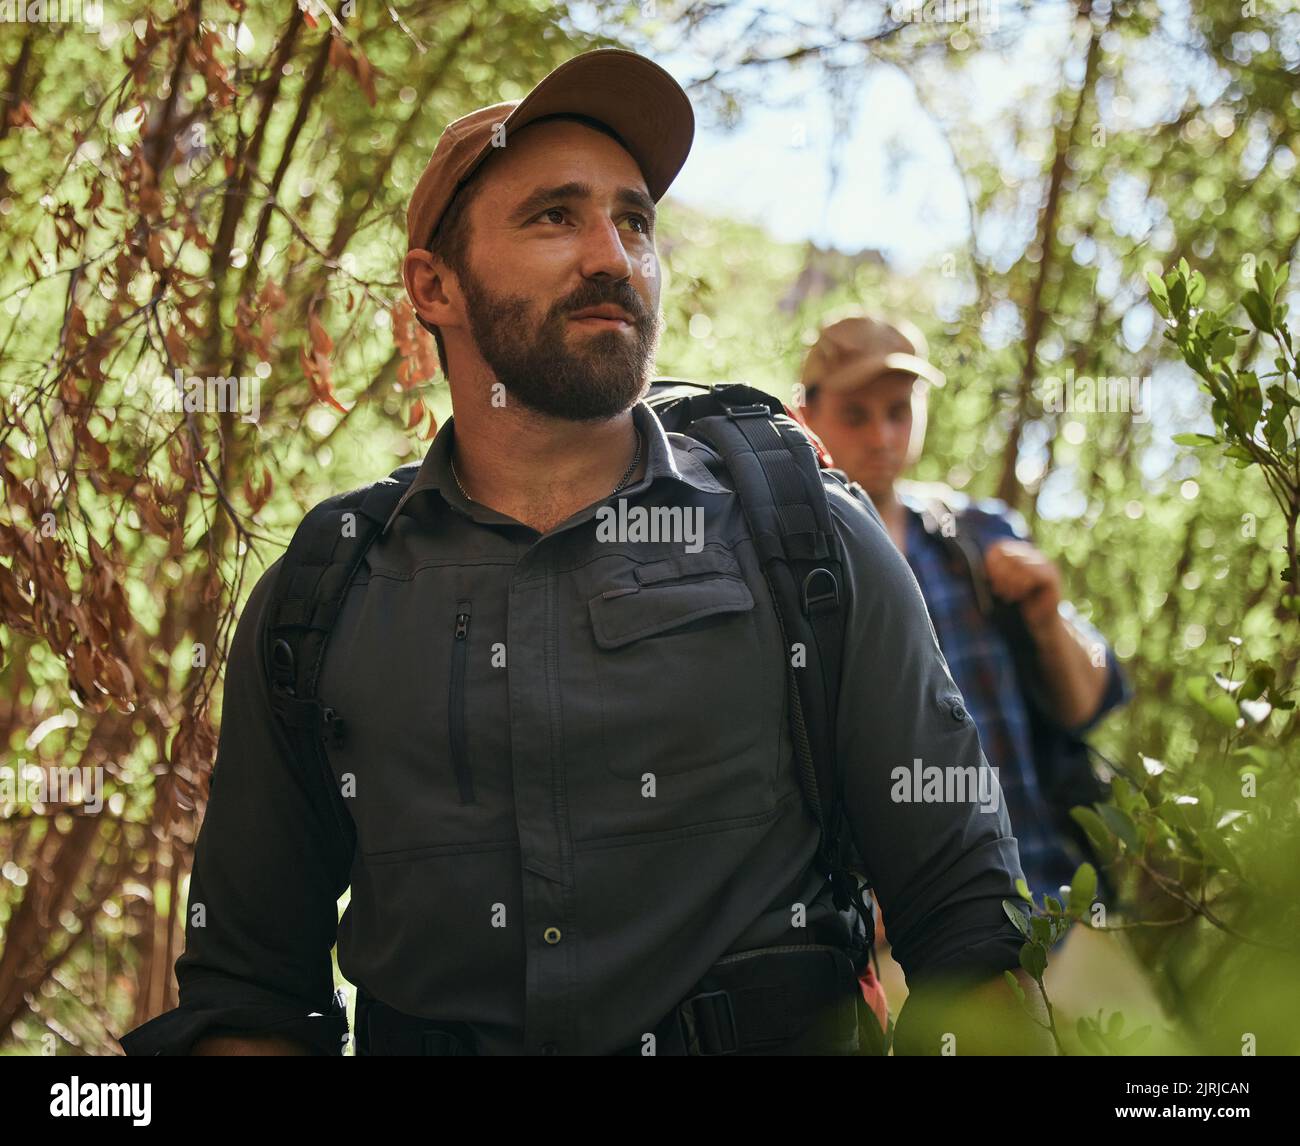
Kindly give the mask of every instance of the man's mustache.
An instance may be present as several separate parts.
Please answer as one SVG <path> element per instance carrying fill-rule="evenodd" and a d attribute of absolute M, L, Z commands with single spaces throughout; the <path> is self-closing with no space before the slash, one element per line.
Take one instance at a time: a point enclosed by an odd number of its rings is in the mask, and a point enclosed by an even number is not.
<path fill-rule="evenodd" d="M 557 318 L 589 308 L 607 304 L 617 306 L 629 313 L 636 327 L 641 328 L 651 317 L 640 297 L 630 285 L 622 284 L 622 290 L 617 286 L 584 290 L 581 294 L 573 296 L 555 308 L 552 316 Z"/>

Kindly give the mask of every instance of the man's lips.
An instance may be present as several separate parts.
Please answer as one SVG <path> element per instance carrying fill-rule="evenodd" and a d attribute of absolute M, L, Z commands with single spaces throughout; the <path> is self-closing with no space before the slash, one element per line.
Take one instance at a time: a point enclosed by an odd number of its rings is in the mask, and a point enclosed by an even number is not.
<path fill-rule="evenodd" d="M 625 311 L 615 306 L 603 305 L 578 311 L 569 316 L 571 321 L 593 329 L 623 329 L 634 325 L 632 317 Z"/>

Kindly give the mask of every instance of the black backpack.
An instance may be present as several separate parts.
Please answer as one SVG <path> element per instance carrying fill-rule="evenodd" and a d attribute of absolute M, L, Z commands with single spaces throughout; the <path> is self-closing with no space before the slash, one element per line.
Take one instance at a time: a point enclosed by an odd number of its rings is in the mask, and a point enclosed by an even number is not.
<path fill-rule="evenodd" d="M 855 911 L 862 930 L 854 933 L 854 946 L 870 948 L 875 931 L 868 881 L 846 829 L 834 752 L 837 703 L 846 606 L 846 588 L 822 475 L 828 472 L 857 494 L 840 470 L 823 469 L 808 435 L 773 396 L 741 384 L 704 385 L 671 377 L 654 380 L 647 400 L 666 430 L 698 439 L 720 455 L 739 496 L 778 615 L 787 650 L 800 643 L 807 655 L 798 669 L 787 655 L 791 731 L 805 805 L 821 830 L 817 866 L 831 882 L 837 911 Z M 321 746 L 341 744 L 346 735 L 346 717 L 318 697 L 320 674 L 331 631 L 367 551 L 422 464 L 413 461 L 374 484 L 331 497 L 308 512 L 294 534 L 280 568 L 269 607 L 264 647 L 273 710 L 304 759 L 324 771 L 333 815 L 350 853 L 355 844 L 355 828 Z"/>

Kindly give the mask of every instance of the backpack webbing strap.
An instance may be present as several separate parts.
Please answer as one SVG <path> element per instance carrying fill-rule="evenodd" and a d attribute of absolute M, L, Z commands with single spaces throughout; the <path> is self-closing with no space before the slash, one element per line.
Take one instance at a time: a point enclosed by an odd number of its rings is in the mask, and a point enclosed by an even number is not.
<path fill-rule="evenodd" d="M 323 767 L 333 799 L 332 809 L 346 840 L 354 840 L 354 827 L 338 792 L 322 745 L 341 745 L 347 728 L 340 714 L 320 702 L 317 692 L 326 646 L 349 589 L 373 543 L 418 470 L 414 462 L 375 484 L 332 497 L 310 510 L 296 530 L 285 555 L 272 594 L 263 649 L 271 690 L 270 705 L 297 747 Z"/>
<path fill-rule="evenodd" d="M 978 612 L 1002 635 L 1010 651 L 1020 688 L 1044 712 L 1051 712 L 1051 703 L 1034 641 L 1017 606 L 1000 600 L 993 594 L 985 566 L 985 545 L 973 524 L 975 519 L 968 509 L 957 509 L 940 497 L 928 498 L 920 515 L 924 530 L 937 540 L 952 563 L 961 571 L 972 588 Z M 945 516 L 952 526 L 951 532 L 944 528 Z"/>
<path fill-rule="evenodd" d="M 821 831 L 818 861 L 832 881 L 837 909 L 855 908 L 870 932 L 873 924 L 864 911 L 857 882 L 847 870 L 842 790 L 836 763 L 836 722 L 844 628 L 843 570 L 836 548 L 822 473 L 811 444 L 797 424 L 764 401 L 730 405 L 726 399 L 753 394 L 745 388 L 718 387 L 713 399 L 715 414 L 704 414 L 705 400 L 701 395 L 687 399 L 694 417 L 688 431 L 719 453 L 733 478 L 768 584 L 787 647 L 791 732 L 806 802 Z M 794 645 L 803 646 L 802 666 L 795 668 Z"/>

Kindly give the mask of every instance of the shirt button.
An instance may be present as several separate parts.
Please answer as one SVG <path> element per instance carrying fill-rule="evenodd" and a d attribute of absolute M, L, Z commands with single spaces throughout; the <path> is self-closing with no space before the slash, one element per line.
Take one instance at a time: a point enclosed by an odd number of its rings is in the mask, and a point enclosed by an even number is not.
<path fill-rule="evenodd" d="M 545 942 L 551 945 L 558 944 L 562 937 L 561 932 L 558 928 L 551 926 L 546 929 L 543 936 Z"/>

